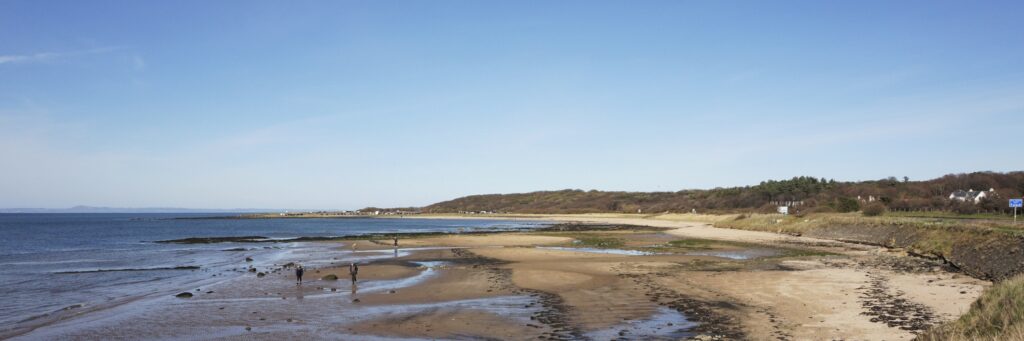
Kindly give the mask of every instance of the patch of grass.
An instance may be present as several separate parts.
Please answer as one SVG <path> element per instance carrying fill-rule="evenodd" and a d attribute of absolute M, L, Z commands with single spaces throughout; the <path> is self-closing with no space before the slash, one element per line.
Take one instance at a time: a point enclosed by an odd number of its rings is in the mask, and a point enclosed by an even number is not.
<path fill-rule="evenodd" d="M 1012 227 L 996 226 L 998 227 L 993 227 L 992 229 L 998 232 L 1004 233 L 1017 236 L 1024 235 L 1024 229 L 1023 229 L 1019 227 Z"/>
<path fill-rule="evenodd" d="M 923 341 L 954 340 L 1024 340 L 1024 275 L 1019 275 L 1012 278 L 999 282 L 987 289 L 977 301 L 973 303 L 969 311 L 957 320 L 948 323 L 937 327 L 916 339 Z"/>
<path fill-rule="evenodd" d="M 625 242 L 622 238 L 608 237 L 589 235 L 579 235 L 574 238 L 573 246 L 580 247 L 603 248 L 620 248 L 624 246 Z"/>
<path fill-rule="evenodd" d="M 783 253 L 776 257 L 802 257 L 825 256 L 836 256 L 840 254 L 830 252 L 811 249 L 784 248 L 783 248 Z"/>
<path fill-rule="evenodd" d="M 748 263 L 729 261 L 713 261 L 696 259 L 698 260 L 693 260 L 683 263 L 678 263 L 681 269 L 688 271 L 711 271 L 715 272 L 734 271 L 739 271 L 747 269 Z"/>
<path fill-rule="evenodd" d="M 1012 220 L 1013 216 L 1008 214 L 988 213 L 962 214 L 945 211 L 889 211 L 887 215 L 894 216 L 924 218 L 935 218 L 956 219 L 1007 220 Z"/>
<path fill-rule="evenodd" d="M 669 242 L 668 244 L 673 247 L 679 248 L 696 249 L 706 249 L 711 248 L 714 242 L 710 240 L 696 239 L 684 239 L 680 240 L 674 240 Z"/>
<path fill-rule="evenodd" d="M 745 219 L 737 220 L 724 220 L 714 223 L 716 227 L 783 233 L 804 234 L 819 229 L 833 227 L 853 227 L 867 231 L 876 228 L 896 228 L 914 235 L 915 241 L 911 244 L 885 245 L 893 247 L 909 247 L 920 253 L 929 253 L 939 255 L 949 255 L 953 247 L 968 242 L 983 242 L 987 240 L 996 240 L 1010 236 L 1024 235 L 1024 224 L 1009 224 L 1004 220 L 970 219 L 953 219 L 942 217 L 911 217 L 895 215 L 870 217 L 855 213 L 817 213 L 799 217 L 774 214 L 754 214 Z"/>
<path fill-rule="evenodd" d="M 736 214 L 702 214 L 680 213 L 667 213 L 663 214 L 652 215 L 643 217 L 647 219 L 673 221 L 697 222 L 714 223 L 725 220 L 734 220 L 740 215 Z"/>
<path fill-rule="evenodd" d="M 667 243 L 664 248 L 670 249 L 674 248 L 679 249 L 684 249 L 684 251 L 699 250 L 707 250 L 719 248 L 725 249 L 734 248 L 762 248 L 766 245 L 739 242 L 691 238 L 674 240 Z"/>
<path fill-rule="evenodd" d="M 884 216 L 870 217 L 855 213 L 825 213 L 809 214 L 803 217 L 787 216 L 776 214 L 753 214 L 744 219 L 720 220 L 713 224 L 718 227 L 775 232 L 802 232 L 817 228 L 831 226 L 861 226 L 865 227 L 884 226 L 901 226 L 935 230 L 952 230 L 958 232 L 978 232 L 997 231 L 1009 233 L 1016 233 L 1024 230 L 1024 224 L 1008 224 L 1004 219 L 963 219 L 940 216 L 930 217 L 904 216 L 892 212 Z"/>

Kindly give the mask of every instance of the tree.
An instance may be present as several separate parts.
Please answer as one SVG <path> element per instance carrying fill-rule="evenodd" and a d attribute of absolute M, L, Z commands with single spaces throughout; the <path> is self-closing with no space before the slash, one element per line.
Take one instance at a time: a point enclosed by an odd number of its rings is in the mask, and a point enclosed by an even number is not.
<path fill-rule="evenodd" d="M 886 206 L 879 202 L 875 202 L 865 206 L 862 212 L 863 216 L 880 216 L 886 213 L 887 209 Z"/>
<path fill-rule="evenodd" d="M 844 197 L 839 197 L 833 204 L 833 208 L 837 211 L 842 213 L 853 212 L 860 210 L 860 206 L 859 202 L 855 199 Z"/>

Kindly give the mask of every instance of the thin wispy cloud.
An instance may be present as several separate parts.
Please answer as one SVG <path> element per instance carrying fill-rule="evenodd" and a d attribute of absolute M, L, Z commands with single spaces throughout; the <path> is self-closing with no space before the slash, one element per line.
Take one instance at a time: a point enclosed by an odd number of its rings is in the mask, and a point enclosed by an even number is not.
<path fill-rule="evenodd" d="M 72 51 L 58 52 L 42 52 L 30 54 L 22 54 L 0 55 L 0 65 L 5 64 L 31 63 L 85 55 L 111 52 L 121 49 L 121 47 L 103 47 L 99 48 Z"/>

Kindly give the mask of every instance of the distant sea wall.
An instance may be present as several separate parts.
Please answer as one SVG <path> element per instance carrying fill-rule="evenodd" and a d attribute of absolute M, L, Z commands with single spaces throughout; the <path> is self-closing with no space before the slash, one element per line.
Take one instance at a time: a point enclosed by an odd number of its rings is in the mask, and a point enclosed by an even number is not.
<path fill-rule="evenodd" d="M 1024 237 L 991 231 L 959 231 L 944 229 L 932 229 L 910 226 L 840 226 L 817 227 L 803 232 L 805 236 L 891 247 L 905 248 L 920 256 L 941 259 L 958 268 L 968 275 L 978 278 L 995 281 L 1003 280 L 1024 272 Z"/>

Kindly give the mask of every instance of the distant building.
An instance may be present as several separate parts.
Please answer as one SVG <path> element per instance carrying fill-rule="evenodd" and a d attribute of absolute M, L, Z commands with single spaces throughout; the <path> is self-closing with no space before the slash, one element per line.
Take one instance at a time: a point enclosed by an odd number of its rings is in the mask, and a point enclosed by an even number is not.
<path fill-rule="evenodd" d="M 957 200 L 963 202 L 970 202 L 976 204 L 980 202 L 983 198 L 987 197 L 991 197 L 995 195 L 995 190 L 990 188 L 990 190 L 986 191 L 975 191 L 972 189 L 966 191 L 962 190 L 957 190 L 953 192 L 949 195 L 949 200 Z"/>

